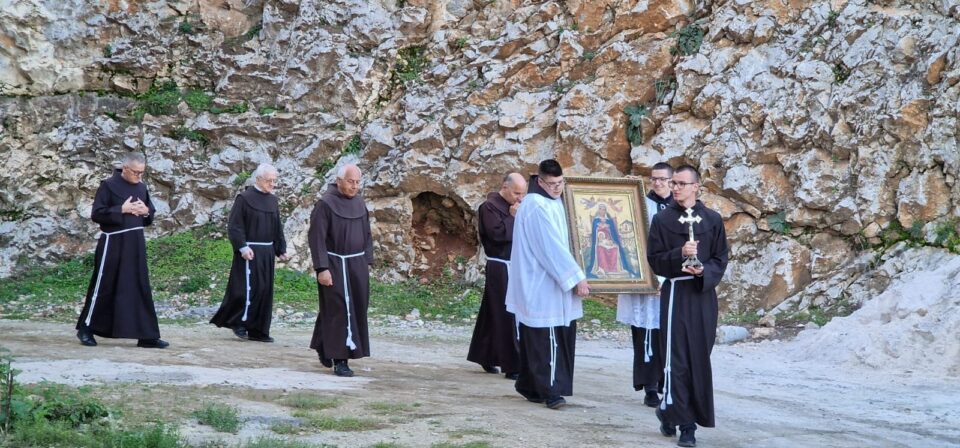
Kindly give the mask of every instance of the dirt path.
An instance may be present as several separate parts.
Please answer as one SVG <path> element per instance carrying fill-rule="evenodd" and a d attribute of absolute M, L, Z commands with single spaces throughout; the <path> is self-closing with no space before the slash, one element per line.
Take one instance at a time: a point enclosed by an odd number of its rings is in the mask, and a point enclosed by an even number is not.
<path fill-rule="evenodd" d="M 227 331 L 206 326 L 164 326 L 161 331 L 172 345 L 168 350 L 136 349 L 134 341 L 102 339 L 95 349 L 79 346 L 69 325 L 0 320 L 0 344 L 15 353 L 21 382 L 49 381 L 75 385 L 114 385 L 128 383 L 176 393 L 176 397 L 157 398 L 159 406 L 177 407 L 191 401 L 214 398 L 238 406 L 246 423 L 238 435 L 216 433 L 181 413 L 181 433 L 194 443 L 209 440 L 239 441 L 263 435 L 275 436 L 268 428 L 274 423 L 293 421 L 288 409 L 272 402 L 276 397 L 299 391 L 346 398 L 329 415 L 364 415 L 379 420 L 378 429 L 349 432 L 330 431 L 298 436 L 300 440 L 354 448 L 387 441 L 407 446 L 427 446 L 439 442 L 487 441 L 494 446 L 566 447 L 575 446 L 675 446 L 676 439 L 660 437 L 652 410 L 640 404 L 642 396 L 630 386 L 631 351 L 626 343 L 610 340 L 578 340 L 574 392 L 565 409 L 556 412 L 523 400 L 503 376 L 486 374 L 464 359 L 471 329 L 464 328 L 435 332 L 414 329 L 372 328 L 373 358 L 350 363 L 359 376 L 347 379 L 335 377 L 320 365 L 308 347 L 310 328 L 279 328 L 274 331 L 277 343 L 265 344 L 237 340 Z M 801 363 L 783 359 L 780 342 L 717 347 L 713 356 L 718 428 L 697 431 L 699 447 L 842 447 L 881 446 L 885 447 L 960 446 L 960 388 L 950 378 L 927 378 L 919 372 L 882 372 L 866 369 L 838 370 L 812 362 Z"/>

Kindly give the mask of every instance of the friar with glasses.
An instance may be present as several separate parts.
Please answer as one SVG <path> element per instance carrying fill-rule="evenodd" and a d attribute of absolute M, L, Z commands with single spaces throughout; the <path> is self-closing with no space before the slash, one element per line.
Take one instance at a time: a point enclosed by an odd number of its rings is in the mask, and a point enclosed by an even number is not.
<path fill-rule="evenodd" d="M 660 294 L 618 294 L 617 321 L 630 325 L 634 350 L 633 371 L 633 386 L 635 390 L 645 392 L 643 403 L 650 407 L 656 407 L 661 402 L 658 393 L 663 384 L 663 357 L 659 342 L 660 332 Z M 649 179 L 651 187 L 644 200 L 649 223 L 658 212 L 667 208 L 672 202 L 672 194 L 668 183 L 673 175 L 673 167 L 667 163 L 661 162 L 654 165 Z M 658 284 L 662 284 L 664 278 L 658 277 Z"/>
<path fill-rule="evenodd" d="M 354 374 L 347 361 L 370 356 L 367 316 L 369 300 L 369 265 L 373 263 L 373 246 L 369 215 L 361 193 L 361 172 L 356 165 L 348 164 L 340 167 L 337 173 L 335 183 L 330 185 L 316 204 L 311 215 L 308 239 L 319 290 L 319 310 L 310 347 L 317 351 L 320 362 L 326 367 L 333 367 L 336 376 L 350 377 Z"/>
<path fill-rule="evenodd" d="M 648 260 L 655 274 L 666 278 L 661 287 L 660 340 L 664 356 L 664 396 L 656 411 L 660 424 L 660 433 L 670 438 L 675 435 L 677 425 L 681 432 L 677 446 L 690 447 L 696 446 L 695 431 L 698 426 L 715 427 L 712 376 L 710 357 L 715 340 L 718 312 L 716 288 L 722 279 L 728 262 L 728 248 L 723 221 L 718 213 L 708 208 L 698 198 L 701 176 L 695 167 L 684 165 L 676 169 L 669 184 L 675 201 L 654 217 L 650 228 L 647 255 Z"/>
<path fill-rule="evenodd" d="M 101 231 L 95 253 L 94 268 L 83 307 L 76 326 L 78 339 L 84 346 L 97 346 L 94 335 L 110 338 L 125 338 L 138 339 L 137 347 L 152 348 L 166 348 L 169 344 L 161 338 L 149 279 L 144 228 L 152 224 L 155 211 L 146 186 L 142 181 L 146 168 L 145 157 L 139 153 L 127 153 L 122 160 L 122 167 L 114 170 L 112 177 L 102 181 L 96 193 L 90 218 L 100 226 Z"/>
<path fill-rule="evenodd" d="M 515 221 L 506 299 L 507 311 L 512 312 L 519 323 L 520 367 L 515 389 L 530 402 L 543 403 L 550 409 L 559 409 L 567 403 L 563 397 L 572 395 L 576 331 L 576 320 L 583 316 L 581 297 L 589 295 L 589 286 L 586 276 L 570 252 L 566 212 L 561 198 L 564 185 L 562 168 L 556 160 L 550 159 L 540 162 L 538 174 L 530 178 L 530 190 L 518 209 Z"/>
<path fill-rule="evenodd" d="M 278 198 L 273 194 L 279 173 L 271 164 L 260 164 L 253 174 L 254 184 L 238 194 L 230 213 L 228 224 L 228 237 L 233 249 L 233 260 L 224 298 L 219 309 L 210 321 L 215 326 L 230 328 L 237 337 L 253 341 L 274 342 L 269 332 L 272 319 L 275 258 L 284 261 L 289 260 L 280 215 Z"/>
<path fill-rule="evenodd" d="M 519 354 L 516 337 L 516 323 L 513 315 L 506 310 L 505 298 L 513 236 L 515 215 L 527 190 L 527 182 L 520 173 L 511 173 L 504 177 L 499 191 L 490 192 L 478 209 L 478 227 L 480 239 L 486 258 L 485 272 L 486 278 L 483 295 L 468 353 L 467 360 L 480 364 L 486 372 L 497 374 L 501 369 L 507 379 L 517 380 L 519 368 Z"/>

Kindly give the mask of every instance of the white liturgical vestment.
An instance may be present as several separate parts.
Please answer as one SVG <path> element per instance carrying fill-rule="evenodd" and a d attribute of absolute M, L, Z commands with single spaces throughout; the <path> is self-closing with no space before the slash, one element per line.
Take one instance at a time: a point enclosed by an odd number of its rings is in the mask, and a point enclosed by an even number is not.
<path fill-rule="evenodd" d="M 577 283 L 585 279 L 585 274 L 576 262 L 569 249 L 569 237 L 564 207 L 561 199 L 551 199 L 535 192 L 526 196 L 518 209 L 514 224 L 513 242 L 506 297 L 506 310 L 515 314 L 517 321 L 529 327 L 540 328 L 566 326 L 583 315 L 581 298 L 575 295 L 573 290 Z"/>
<path fill-rule="evenodd" d="M 617 321 L 628 325 L 650 329 L 659 329 L 660 321 L 660 294 L 620 294 L 618 298 L 617 315 Z M 659 210 L 656 203 L 649 198 L 645 198 L 647 214 L 648 228 L 654 216 Z M 646 254 L 638 254 L 642 265 L 647 264 Z M 663 284 L 665 279 L 657 275 L 658 284 Z M 643 269 L 645 273 L 649 271 Z"/>

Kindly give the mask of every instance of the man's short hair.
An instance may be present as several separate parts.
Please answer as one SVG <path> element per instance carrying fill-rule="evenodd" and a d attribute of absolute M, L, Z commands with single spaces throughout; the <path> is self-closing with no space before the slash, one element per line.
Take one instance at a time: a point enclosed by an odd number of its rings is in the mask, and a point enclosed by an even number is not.
<path fill-rule="evenodd" d="M 692 179 L 696 182 L 700 182 L 700 174 L 698 170 L 693 166 L 688 164 L 684 164 L 677 168 L 676 167 L 675 173 L 689 172 L 693 173 L 694 179 Z"/>
<path fill-rule="evenodd" d="M 357 165 L 352 163 L 348 163 L 343 165 L 339 167 L 336 173 L 336 178 L 343 179 L 347 174 L 347 170 L 351 167 L 355 168 L 359 171 L 360 171 L 358 166 Z"/>
<path fill-rule="evenodd" d="M 261 178 L 269 173 L 279 174 L 278 173 L 277 169 L 269 163 L 263 163 L 258 166 L 252 174 L 253 178 Z"/>
<path fill-rule="evenodd" d="M 129 164 L 133 163 L 145 165 L 145 157 L 142 153 L 136 152 L 129 152 L 125 153 L 122 159 L 122 166 L 129 166 Z"/>
<path fill-rule="evenodd" d="M 546 176 L 559 177 L 563 176 L 563 171 L 561 165 L 554 159 L 549 159 L 542 161 L 539 165 L 538 173 L 540 177 Z"/>
<path fill-rule="evenodd" d="M 673 167 L 668 163 L 664 162 L 659 162 L 654 165 L 653 166 L 651 170 L 653 171 L 658 170 L 667 170 L 669 174 L 667 175 L 672 175 L 674 171 Z"/>

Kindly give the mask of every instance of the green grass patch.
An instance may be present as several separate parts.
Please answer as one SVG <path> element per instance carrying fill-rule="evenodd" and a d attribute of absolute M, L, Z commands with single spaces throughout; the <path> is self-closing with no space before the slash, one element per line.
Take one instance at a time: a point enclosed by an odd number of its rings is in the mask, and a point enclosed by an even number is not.
<path fill-rule="evenodd" d="M 633 105 L 625 107 L 624 112 L 628 117 L 628 123 L 626 127 L 626 136 L 631 145 L 636 146 L 643 143 L 642 124 L 643 118 L 650 114 L 647 105 Z"/>
<path fill-rule="evenodd" d="M 472 441 L 474 442 L 460 443 L 444 442 L 432 444 L 430 448 L 491 448 L 492 446 L 489 442 L 481 441 Z"/>
<path fill-rule="evenodd" d="M 742 325 L 746 324 L 755 325 L 758 323 L 761 316 L 755 311 L 738 311 L 734 312 L 728 312 L 721 316 L 720 320 L 721 324 L 734 325 Z"/>
<path fill-rule="evenodd" d="M 676 38 L 676 43 L 670 50 L 671 55 L 679 55 L 688 56 L 698 53 L 703 41 L 705 30 L 695 23 L 683 27 L 683 28 L 671 34 Z"/>
<path fill-rule="evenodd" d="M 387 402 L 371 402 L 366 405 L 367 408 L 377 414 L 395 414 L 404 412 L 412 409 L 412 406 L 403 403 Z"/>
<path fill-rule="evenodd" d="M 318 445 L 300 441 L 281 438 L 262 437 L 247 443 L 243 448 L 318 448 L 335 447 L 335 445 L 320 444 Z"/>
<path fill-rule="evenodd" d="M 275 433 L 285 435 L 300 434 L 300 426 L 284 422 L 272 424 L 270 430 Z"/>
<path fill-rule="evenodd" d="M 180 126 L 169 133 L 168 137 L 178 140 L 187 140 L 199 143 L 201 147 L 206 147 L 209 143 L 209 139 L 200 131 L 189 129 L 183 126 Z"/>
<path fill-rule="evenodd" d="M 616 309 L 601 302 L 596 300 L 583 300 L 583 307 L 584 315 L 581 322 L 589 322 L 595 319 L 600 320 L 601 326 L 608 327 L 616 325 Z"/>
<path fill-rule="evenodd" d="M 24 386 L 16 381 L 17 371 L 11 368 L 12 359 L 4 354 L 0 360 L 0 446 L 21 447 L 74 447 L 87 448 L 118 447 L 174 448 L 184 446 L 175 428 L 161 424 L 127 427 L 122 426 L 117 416 L 120 412 L 109 408 L 91 394 L 89 388 L 74 388 L 46 383 Z"/>
<path fill-rule="evenodd" d="M 324 415 L 312 411 L 296 410 L 291 415 L 304 420 L 304 426 L 317 430 L 326 431 L 340 431 L 344 432 L 374 430 L 383 427 L 378 421 L 370 419 L 360 418 L 349 416 L 339 417 Z"/>
<path fill-rule="evenodd" d="M 279 402 L 284 406 L 305 410 L 320 410 L 334 408 L 340 404 L 338 399 L 334 398 L 303 394 L 296 394 L 284 398 Z"/>
<path fill-rule="evenodd" d="M 483 290 L 477 286 L 467 285 L 460 282 L 448 272 L 426 284 L 421 284 L 416 280 L 410 280 L 396 284 L 389 284 L 377 282 L 371 282 L 371 314 L 406 316 L 414 307 L 418 309 L 422 316 L 433 316 L 440 315 L 450 319 L 472 319 L 478 312 Z"/>
<path fill-rule="evenodd" d="M 344 146 L 342 150 L 342 154 L 355 154 L 359 153 L 362 148 L 360 139 L 359 135 L 354 135 Z"/>
<path fill-rule="evenodd" d="M 217 114 L 223 114 L 227 113 L 234 114 L 241 114 L 246 113 L 249 109 L 249 105 L 244 101 L 239 103 L 233 104 L 226 107 L 218 107 L 214 106 L 209 109 L 210 113 Z"/>
<path fill-rule="evenodd" d="M 238 187 L 244 185 L 248 179 L 252 176 L 252 172 L 243 170 L 235 177 L 233 181 L 233 185 Z"/>
<path fill-rule="evenodd" d="M 231 433 L 236 434 L 242 425 L 239 417 L 239 413 L 236 407 L 215 403 L 207 403 L 200 409 L 194 412 L 193 415 L 198 421 L 201 424 L 210 426 L 220 432 Z"/>
<path fill-rule="evenodd" d="M 792 229 L 790 225 L 787 221 L 785 216 L 785 212 L 781 211 L 780 212 L 770 215 L 766 218 L 769 226 L 772 231 L 776 233 L 783 234 L 788 234 Z"/>
<path fill-rule="evenodd" d="M 196 112 L 208 111 L 212 107 L 213 98 L 201 89 L 189 89 L 184 92 L 182 97 L 184 102 L 187 104 L 190 109 Z"/>
<path fill-rule="evenodd" d="M 147 92 L 137 96 L 137 106 L 134 107 L 132 114 L 136 122 L 140 122 L 147 113 L 156 116 L 176 114 L 176 107 L 181 99 L 181 94 L 175 82 L 171 81 L 164 81 L 166 82 L 154 83 Z"/>
<path fill-rule="evenodd" d="M 426 47 L 420 46 L 414 46 L 401 49 L 398 53 L 398 59 L 394 68 L 394 72 L 397 78 L 403 82 L 418 80 L 422 71 L 428 66 L 428 60 L 426 54 Z"/>
<path fill-rule="evenodd" d="M 487 430 L 478 428 L 469 428 L 467 429 L 460 429 L 449 431 L 448 430 L 447 434 L 450 438 L 461 439 L 467 437 L 486 436 L 493 435 L 493 433 Z"/>

